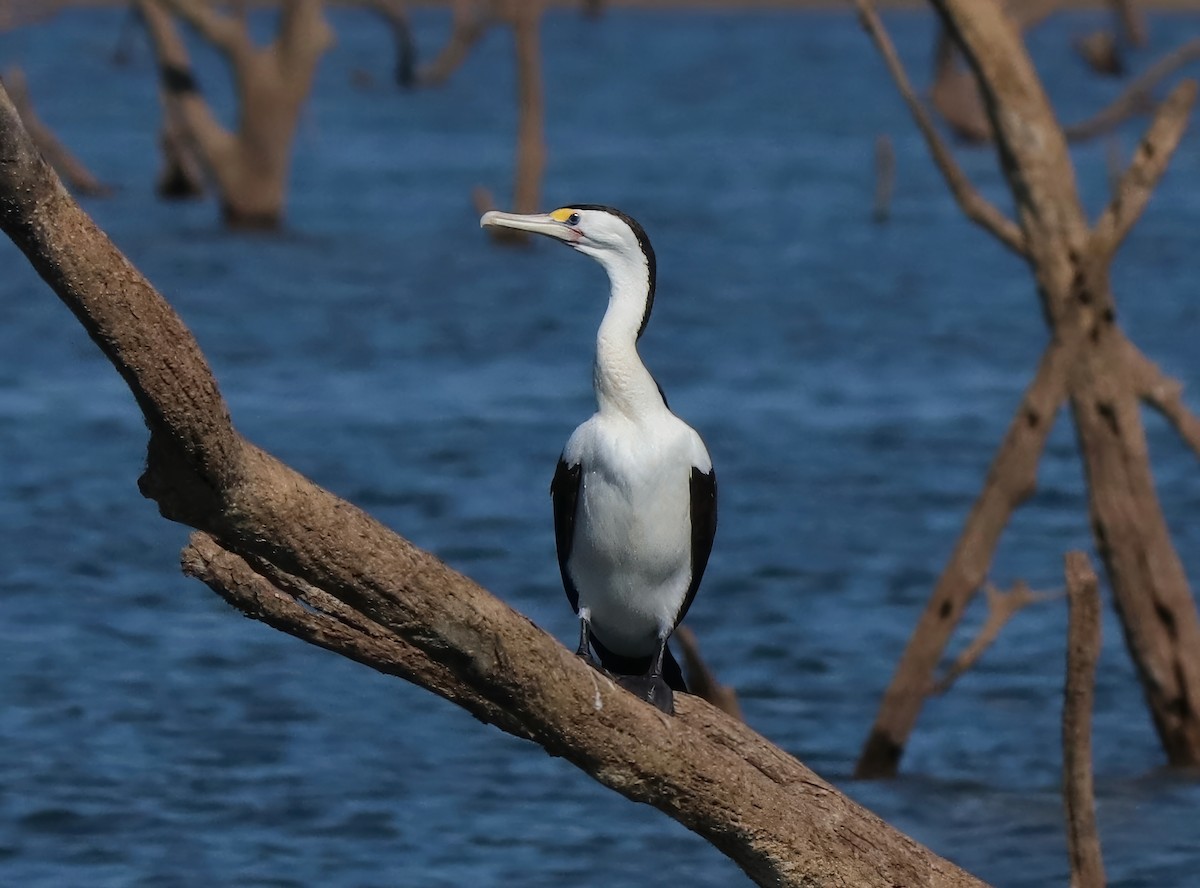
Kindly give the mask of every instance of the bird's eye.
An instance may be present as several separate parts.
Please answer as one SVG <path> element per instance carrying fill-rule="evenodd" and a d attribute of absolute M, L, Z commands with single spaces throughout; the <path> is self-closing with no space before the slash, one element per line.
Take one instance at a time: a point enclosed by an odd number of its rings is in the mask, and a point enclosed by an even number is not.
<path fill-rule="evenodd" d="M 580 221 L 580 217 L 578 213 L 572 213 L 566 220 L 566 224 L 573 226 L 577 225 Z"/>

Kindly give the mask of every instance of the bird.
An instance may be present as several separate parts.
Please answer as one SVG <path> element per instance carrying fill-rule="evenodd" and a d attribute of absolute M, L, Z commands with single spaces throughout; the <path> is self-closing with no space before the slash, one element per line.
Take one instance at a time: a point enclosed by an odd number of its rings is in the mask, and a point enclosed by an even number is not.
<path fill-rule="evenodd" d="M 663 391 L 640 358 L 637 346 L 649 320 L 655 297 L 656 257 L 643 227 L 626 213 L 604 205 L 574 204 L 543 214 L 485 213 L 480 220 L 481 227 L 499 227 L 545 235 L 597 260 L 608 273 L 611 294 L 597 334 L 593 373 L 597 412 L 575 429 L 561 453 L 551 485 L 556 549 L 563 585 L 580 627 L 577 655 L 609 672 L 619 685 L 668 714 L 674 714 L 674 691 L 687 692 L 686 683 L 667 642 L 694 600 L 711 553 L 717 525 L 717 481 L 711 457 L 699 434 L 669 409 Z"/>

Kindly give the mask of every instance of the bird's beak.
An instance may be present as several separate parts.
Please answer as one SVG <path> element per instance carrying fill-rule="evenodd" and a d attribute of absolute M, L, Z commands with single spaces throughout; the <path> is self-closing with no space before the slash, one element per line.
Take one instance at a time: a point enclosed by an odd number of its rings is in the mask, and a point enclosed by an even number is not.
<path fill-rule="evenodd" d="M 521 230 L 549 236 L 569 243 L 578 239 L 579 234 L 578 229 L 557 220 L 547 214 L 533 214 L 525 215 L 508 213 L 497 211 L 489 211 L 480 218 L 480 227 L 498 227 Z"/>

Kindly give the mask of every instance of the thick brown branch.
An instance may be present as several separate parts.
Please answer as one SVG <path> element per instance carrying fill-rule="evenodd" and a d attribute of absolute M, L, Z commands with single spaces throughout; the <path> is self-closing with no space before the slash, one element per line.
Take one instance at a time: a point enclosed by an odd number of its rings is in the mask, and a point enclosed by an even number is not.
<path fill-rule="evenodd" d="M 151 428 L 154 458 L 184 457 L 200 485 L 189 493 L 196 496 L 230 482 L 236 473 L 238 444 L 217 385 L 196 343 L 180 319 L 74 201 L 38 155 L 6 93 L 0 92 L 0 171 L 5 185 L 0 191 L 0 226 L 73 312 L 130 387 Z"/>
<path fill-rule="evenodd" d="M 693 696 L 676 700 L 678 718 L 669 718 L 613 685 L 522 616 L 459 573 L 237 436 L 204 359 L 190 335 L 163 300 L 73 203 L 34 151 L 5 95 L 0 95 L 0 227 L 18 242 L 52 289 L 70 306 L 128 382 L 152 426 L 152 459 L 144 491 L 157 498 L 164 513 L 207 532 L 220 547 L 198 537 L 187 557 L 188 568 L 224 590 L 244 611 L 352 657 L 387 661 L 387 666 L 457 702 L 475 715 L 538 744 L 631 799 L 657 807 L 712 843 L 761 884 L 783 886 L 843 885 L 960 888 L 982 884 L 891 828 L 754 732 Z M 284 588 L 316 604 L 299 610 L 287 607 Z M 187 453 L 189 460 L 157 460 L 153 448 L 158 447 Z M 377 627 L 390 641 L 366 648 Z"/>
<path fill-rule="evenodd" d="M 931 154 L 952 193 L 965 215 L 994 235 L 1000 242 L 1019 255 L 1026 255 L 1024 238 L 1018 226 L 978 192 L 954 159 L 953 153 L 941 138 L 926 109 L 914 92 L 901 62 L 882 23 L 869 0 L 855 0 L 861 21 L 882 55 L 900 93 L 910 110 L 918 127 L 925 138 Z"/>
<path fill-rule="evenodd" d="M 1094 226 L 1089 245 L 1093 257 L 1107 263 L 1140 216 L 1152 195 L 1184 133 L 1197 90 L 1195 81 L 1185 80 L 1178 85 L 1158 108 L 1129 165 L 1119 181 L 1112 201 Z"/>
<path fill-rule="evenodd" d="M 200 580 L 243 614 L 300 639 L 356 661 L 378 671 L 413 681 L 441 696 L 484 714 L 483 721 L 494 721 L 504 716 L 490 699 L 469 692 L 447 667 L 428 658 L 418 649 L 334 597 L 260 559 L 246 559 L 225 549 L 208 534 L 194 533 L 180 560 L 184 573 Z M 531 740 L 517 726 L 513 733 Z"/>
<path fill-rule="evenodd" d="M 1100 601 L 1097 578 L 1083 552 L 1069 552 L 1066 557 L 1066 578 L 1069 608 L 1069 619 L 1062 728 L 1064 796 L 1071 875 L 1071 888 L 1103 888 L 1105 880 L 1099 835 L 1095 818 L 1091 744 L 1091 722 L 1093 706 L 1095 672 L 1101 644 Z"/>

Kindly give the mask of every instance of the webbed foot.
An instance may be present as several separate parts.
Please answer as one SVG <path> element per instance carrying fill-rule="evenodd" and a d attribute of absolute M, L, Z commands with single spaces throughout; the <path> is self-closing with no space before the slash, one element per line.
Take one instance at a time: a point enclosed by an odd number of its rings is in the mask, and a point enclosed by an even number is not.
<path fill-rule="evenodd" d="M 648 674 L 640 676 L 623 676 L 617 677 L 617 683 L 640 699 L 644 700 L 668 715 L 674 715 L 673 691 L 661 675 Z"/>

